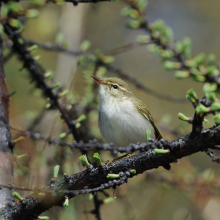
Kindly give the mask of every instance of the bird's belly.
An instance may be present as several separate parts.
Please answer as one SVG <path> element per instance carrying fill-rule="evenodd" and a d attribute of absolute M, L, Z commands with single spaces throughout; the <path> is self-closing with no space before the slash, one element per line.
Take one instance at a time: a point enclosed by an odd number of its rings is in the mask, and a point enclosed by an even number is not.
<path fill-rule="evenodd" d="M 146 136 L 145 134 L 147 129 L 151 129 L 151 137 L 155 139 L 154 129 L 150 122 L 145 118 L 137 111 L 136 112 L 132 109 L 127 108 L 127 109 L 120 110 L 120 112 L 116 112 L 118 111 L 114 109 L 114 114 L 111 114 L 111 111 L 100 111 L 99 120 L 99 124 L 100 130 L 103 135 L 108 142 L 112 142 L 117 146 L 127 146 L 131 143 L 144 142 L 146 142 Z"/>

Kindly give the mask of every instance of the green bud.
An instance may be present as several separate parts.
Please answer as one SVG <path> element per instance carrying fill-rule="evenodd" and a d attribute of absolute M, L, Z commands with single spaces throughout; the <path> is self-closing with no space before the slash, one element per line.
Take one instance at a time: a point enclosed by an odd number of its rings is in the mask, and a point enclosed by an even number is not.
<path fill-rule="evenodd" d="M 198 114 L 202 114 L 210 112 L 210 109 L 206 107 L 202 104 L 200 103 L 196 108 L 196 113 Z"/>
<path fill-rule="evenodd" d="M 181 120 L 189 122 L 187 121 L 189 121 L 189 117 L 186 116 L 182 113 L 178 113 L 178 118 Z"/>
<path fill-rule="evenodd" d="M 65 91 L 61 92 L 59 96 L 61 97 L 65 96 L 70 92 L 67 90 L 63 90 Z"/>
<path fill-rule="evenodd" d="M 137 42 L 140 44 L 148 43 L 150 40 L 150 36 L 146 35 L 139 35 L 137 38 Z"/>
<path fill-rule="evenodd" d="M 206 95 L 206 96 L 210 101 L 214 102 L 212 101 L 216 101 L 216 96 L 215 92 L 208 92 L 204 94 Z"/>
<path fill-rule="evenodd" d="M 38 219 L 45 220 L 49 220 L 49 217 L 47 216 L 38 216 Z"/>
<path fill-rule="evenodd" d="M 41 6 L 45 4 L 45 0 L 27 0 L 33 4 L 40 5 Z"/>
<path fill-rule="evenodd" d="M 147 5 L 147 0 L 138 0 L 137 3 L 138 8 L 141 12 L 145 12 Z"/>
<path fill-rule="evenodd" d="M 12 18 L 10 18 L 9 21 L 10 26 L 14 27 L 15 28 L 20 29 L 22 26 L 21 22 L 19 20 Z"/>
<path fill-rule="evenodd" d="M 161 50 L 160 52 L 160 56 L 164 57 L 162 58 L 168 59 L 173 58 L 174 54 L 171 50 Z"/>
<path fill-rule="evenodd" d="M 59 169 L 60 169 L 60 165 L 57 165 L 54 167 L 54 171 L 53 178 L 57 178 L 58 177 Z"/>
<path fill-rule="evenodd" d="M 191 68 L 196 67 L 197 67 L 197 64 L 195 60 L 191 59 L 192 60 L 186 60 L 185 63 L 186 66 Z"/>
<path fill-rule="evenodd" d="M 25 138 L 24 136 L 22 136 L 18 137 L 18 138 L 13 140 L 14 144 L 15 144 L 26 139 Z"/>
<path fill-rule="evenodd" d="M 213 102 L 211 106 L 214 111 L 220 111 L 220 102 L 214 102 L 214 104 Z"/>
<path fill-rule="evenodd" d="M 173 32 L 171 28 L 167 27 L 162 31 L 163 37 L 162 35 L 162 40 L 164 43 L 169 42 L 173 39 Z"/>
<path fill-rule="evenodd" d="M 109 179 L 113 179 L 120 178 L 120 175 L 118 174 L 108 174 L 107 177 Z"/>
<path fill-rule="evenodd" d="M 31 10 L 27 10 L 26 13 L 26 17 L 31 18 L 37 18 L 39 15 L 39 11 L 36 9 L 29 9 Z"/>
<path fill-rule="evenodd" d="M 65 201 L 63 204 L 63 205 L 66 209 L 69 205 L 69 198 L 67 197 L 66 196 Z"/>
<path fill-rule="evenodd" d="M 205 82 L 206 79 L 205 76 L 199 75 L 195 75 L 194 77 L 193 75 L 193 79 L 196 81 L 201 82 Z"/>
<path fill-rule="evenodd" d="M 152 151 L 156 154 L 165 154 L 171 152 L 167 149 L 155 149 Z"/>
<path fill-rule="evenodd" d="M 136 170 L 134 169 L 132 169 L 130 170 L 131 174 L 135 175 L 136 174 Z"/>
<path fill-rule="evenodd" d="M 11 11 L 18 13 L 23 11 L 22 5 L 20 3 L 16 2 L 9 1 L 8 3 L 8 7 L 9 7 Z"/>
<path fill-rule="evenodd" d="M 25 199 L 21 197 L 18 192 L 14 191 L 12 194 L 12 196 L 19 200 L 19 201 L 23 201 Z"/>
<path fill-rule="evenodd" d="M 203 121 L 207 124 L 209 123 L 209 120 L 205 118 L 204 119 Z"/>
<path fill-rule="evenodd" d="M 193 104 L 197 99 L 198 101 L 198 97 L 196 93 L 193 89 L 189 89 L 187 92 L 186 98 L 189 99 Z"/>
<path fill-rule="evenodd" d="M 76 128 L 80 128 L 81 126 L 81 124 L 80 123 L 76 123 L 75 126 Z"/>
<path fill-rule="evenodd" d="M 201 72 L 196 68 L 191 68 L 190 70 L 191 74 L 196 75 L 201 75 Z"/>
<path fill-rule="evenodd" d="M 85 63 L 86 61 L 86 57 L 84 56 L 79 56 L 77 61 L 77 65 L 81 65 Z"/>
<path fill-rule="evenodd" d="M 18 41 L 21 45 L 22 44 L 24 43 L 24 40 L 21 38 L 19 38 Z"/>
<path fill-rule="evenodd" d="M 181 53 L 183 48 L 182 42 L 178 41 L 175 43 L 175 48 L 178 53 Z"/>
<path fill-rule="evenodd" d="M 56 35 L 55 42 L 57 44 L 61 44 L 63 42 L 64 38 L 64 34 L 63 33 L 59 33 Z"/>
<path fill-rule="evenodd" d="M 207 62 L 209 66 L 210 65 L 214 64 L 216 60 L 216 56 L 213 54 L 209 54 L 207 58 Z"/>
<path fill-rule="evenodd" d="M 157 20 L 153 23 L 151 28 L 153 29 L 151 30 L 161 30 L 165 28 L 165 25 L 163 20 L 159 19 L 160 20 Z"/>
<path fill-rule="evenodd" d="M 79 159 L 83 164 L 84 165 L 88 167 L 89 166 L 91 165 L 89 163 L 86 155 L 81 155 L 79 158 Z"/>
<path fill-rule="evenodd" d="M 217 90 L 217 85 L 214 83 L 204 83 L 203 90 L 204 93 L 211 92 L 213 92 Z"/>
<path fill-rule="evenodd" d="M 3 4 L 2 6 L 1 4 L 1 18 L 4 19 L 7 17 L 9 10 L 9 6 L 7 4 Z"/>
<path fill-rule="evenodd" d="M 108 198 L 103 200 L 104 204 L 108 204 L 114 202 L 116 200 L 112 197 Z"/>
<path fill-rule="evenodd" d="M 206 58 L 206 57 L 205 53 L 201 53 L 199 54 L 192 59 L 196 62 L 197 66 L 203 64 Z"/>
<path fill-rule="evenodd" d="M 34 60 L 37 61 L 42 58 L 41 57 L 40 55 L 39 55 L 37 56 L 36 57 L 35 55 Z"/>
<path fill-rule="evenodd" d="M 86 40 L 82 42 L 80 46 L 81 51 L 83 52 L 87 51 L 90 47 L 91 46 L 91 42 L 87 40 Z"/>
<path fill-rule="evenodd" d="M 214 114 L 214 120 L 216 124 L 220 124 L 220 114 L 216 114 L 215 116 Z"/>
<path fill-rule="evenodd" d="M 100 166 L 102 166 L 102 163 L 101 158 L 99 154 L 100 153 L 94 153 L 93 157 L 96 163 Z"/>
<path fill-rule="evenodd" d="M 88 198 L 90 201 L 95 197 L 91 194 L 90 193 Z"/>
<path fill-rule="evenodd" d="M 12 96 L 16 94 L 17 92 L 18 91 L 14 90 L 10 93 L 10 96 Z"/>
<path fill-rule="evenodd" d="M 151 130 L 149 129 L 147 129 L 145 135 L 146 133 L 146 141 L 147 143 L 151 135 Z"/>
<path fill-rule="evenodd" d="M 60 86 L 60 82 L 58 82 L 54 84 L 53 87 L 54 88 L 56 88 Z"/>
<path fill-rule="evenodd" d="M 51 103 L 47 103 L 45 106 L 46 109 L 49 109 L 51 107 Z"/>
<path fill-rule="evenodd" d="M 27 157 L 27 154 L 20 154 L 22 155 L 18 155 L 17 158 L 17 159 L 21 159 Z"/>
<path fill-rule="evenodd" d="M 39 48 L 38 45 L 33 45 L 27 49 L 29 49 L 29 51 L 34 51 L 34 52 L 38 51 Z"/>
<path fill-rule="evenodd" d="M 113 63 L 115 59 L 113 56 L 102 56 L 101 59 L 103 63 L 108 64 Z"/>
<path fill-rule="evenodd" d="M 212 76 L 218 76 L 219 75 L 219 71 L 216 66 L 212 65 L 213 66 L 208 66 L 207 68 L 207 72 L 206 73 Z"/>
<path fill-rule="evenodd" d="M 127 23 L 128 27 L 129 27 L 133 29 L 136 29 L 140 27 L 140 22 L 136 20 L 131 20 Z"/>
<path fill-rule="evenodd" d="M 100 66 L 97 71 L 96 74 L 98 77 L 103 77 L 106 72 L 108 71 L 106 67 L 104 66 Z"/>
<path fill-rule="evenodd" d="M 109 194 L 107 192 L 103 191 L 101 191 L 105 197 L 109 198 Z"/>
<path fill-rule="evenodd" d="M 49 71 L 45 73 L 44 76 L 46 78 L 48 78 L 52 76 L 52 71 Z"/>
<path fill-rule="evenodd" d="M 168 61 L 164 61 L 163 64 L 164 68 L 168 70 L 170 70 L 179 69 L 181 66 L 182 65 L 178 62 Z"/>
<path fill-rule="evenodd" d="M 182 44 L 182 51 L 185 57 L 188 58 L 191 56 L 191 40 L 187 37 L 183 39 Z"/>
<path fill-rule="evenodd" d="M 131 11 L 133 10 L 129 7 L 128 6 L 124 7 L 121 11 L 121 15 L 124 16 L 129 16 L 130 15 L 130 11 Z"/>
<path fill-rule="evenodd" d="M 77 122 L 81 122 L 85 120 L 86 120 L 87 116 L 86 118 L 86 115 L 82 114 L 81 117 L 80 115 L 78 119 L 76 119 Z"/>
<path fill-rule="evenodd" d="M 190 73 L 187 71 L 176 71 L 175 73 L 175 77 L 178 79 L 183 79 L 189 77 Z"/>
<path fill-rule="evenodd" d="M 131 9 L 129 13 L 129 16 L 134 19 L 137 19 L 139 16 L 139 14 L 137 10 L 133 9 Z"/>

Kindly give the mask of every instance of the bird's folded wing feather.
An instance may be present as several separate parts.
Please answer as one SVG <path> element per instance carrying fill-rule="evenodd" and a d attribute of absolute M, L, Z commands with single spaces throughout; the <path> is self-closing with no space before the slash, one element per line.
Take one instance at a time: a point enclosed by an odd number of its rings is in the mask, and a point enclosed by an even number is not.
<path fill-rule="evenodd" d="M 135 106 L 138 110 L 140 113 L 141 114 L 148 120 L 149 120 L 155 130 L 155 136 L 157 140 L 158 140 L 162 138 L 162 135 L 161 135 L 157 126 L 154 120 L 147 107 L 145 103 L 144 104 L 141 100 L 135 99 L 134 98 L 133 102 Z"/>

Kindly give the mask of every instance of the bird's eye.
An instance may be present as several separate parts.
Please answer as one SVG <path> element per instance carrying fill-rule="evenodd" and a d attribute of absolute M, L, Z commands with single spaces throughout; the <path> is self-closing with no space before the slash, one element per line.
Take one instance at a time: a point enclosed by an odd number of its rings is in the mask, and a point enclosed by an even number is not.
<path fill-rule="evenodd" d="M 118 85 L 113 85 L 111 86 L 115 89 L 118 89 Z"/>

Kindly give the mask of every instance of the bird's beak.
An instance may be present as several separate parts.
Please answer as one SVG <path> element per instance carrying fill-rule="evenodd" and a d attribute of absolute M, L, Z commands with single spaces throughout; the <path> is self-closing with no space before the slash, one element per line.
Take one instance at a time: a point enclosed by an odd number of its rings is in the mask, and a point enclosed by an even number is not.
<path fill-rule="evenodd" d="M 95 79 L 100 85 L 104 85 L 105 84 L 103 80 L 97 77 L 98 76 L 91 75 L 91 77 Z"/>

